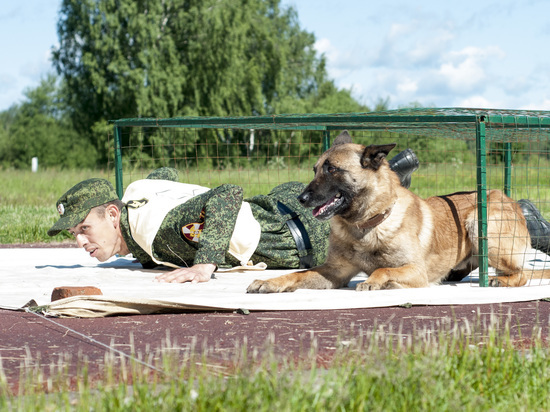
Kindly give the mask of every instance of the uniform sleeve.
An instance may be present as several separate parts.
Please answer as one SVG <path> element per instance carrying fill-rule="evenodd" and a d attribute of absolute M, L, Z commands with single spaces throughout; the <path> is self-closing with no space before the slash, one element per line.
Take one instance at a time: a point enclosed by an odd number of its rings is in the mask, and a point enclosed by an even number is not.
<path fill-rule="evenodd" d="M 230 240 L 234 230 L 235 224 L 243 199 L 243 191 L 241 187 L 234 185 L 225 184 L 215 188 L 202 195 L 207 197 L 203 210 L 204 212 L 204 224 L 202 232 L 199 238 L 198 249 L 194 260 L 194 264 L 211 263 L 219 265 L 225 263 L 225 255 L 229 248 Z"/>

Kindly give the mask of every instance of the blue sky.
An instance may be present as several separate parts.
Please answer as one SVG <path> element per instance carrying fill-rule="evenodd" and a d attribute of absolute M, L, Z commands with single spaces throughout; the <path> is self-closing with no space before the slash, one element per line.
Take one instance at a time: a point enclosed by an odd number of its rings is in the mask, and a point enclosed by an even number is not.
<path fill-rule="evenodd" d="M 397 108 L 415 102 L 428 106 L 447 107 L 471 107 L 550 110 L 550 0 L 477 0 L 446 1 L 418 0 L 359 0 L 337 1 L 313 0 L 281 0 L 284 6 L 292 5 L 297 11 L 302 28 L 315 34 L 317 51 L 326 55 L 329 75 L 339 87 L 349 88 L 359 101 L 372 107 L 378 99 L 389 99 L 390 108 Z M 23 91 L 38 85 L 41 78 L 53 69 L 49 60 L 51 48 L 57 44 L 56 25 L 60 0 L 0 0 L 0 111 L 24 100 Z"/>

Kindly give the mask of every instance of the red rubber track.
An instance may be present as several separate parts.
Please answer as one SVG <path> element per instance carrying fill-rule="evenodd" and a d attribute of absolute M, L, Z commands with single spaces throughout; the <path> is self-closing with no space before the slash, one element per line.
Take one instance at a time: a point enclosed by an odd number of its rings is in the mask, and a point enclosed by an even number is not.
<path fill-rule="evenodd" d="M 15 388 L 27 369 L 40 367 L 47 375 L 51 365 L 63 360 L 68 366 L 69 373 L 76 374 L 85 357 L 89 362 L 88 376 L 101 376 L 103 363 L 110 349 L 103 344 L 130 355 L 131 353 L 143 355 L 161 353 L 169 340 L 172 353 L 192 349 L 194 354 L 205 354 L 208 362 L 223 363 L 235 358 L 246 344 L 249 354 L 256 349 L 261 353 L 265 348 L 269 337 L 272 341 L 275 354 L 292 358 L 299 358 L 308 352 L 315 341 L 318 362 L 327 364 L 341 343 L 373 331 L 391 332 L 396 340 L 423 330 L 449 330 L 455 325 L 459 327 L 481 325 L 496 321 L 502 330 L 508 323 L 512 337 L 519 346 L 527 344 L 535 329 L 539 328 L 545 341 L 548 335 L 550 312 L 550 301 L 525 302 L 493 305 L 434 306 L 378 308 L 343 310 L 262 312 L 246 314 L 226 312 L 209 312 L 131 316 L 88 319 L 66 318 L 43 318 L 31 313 L 0 310 L 0 354 L 4 373 L 10 385 Z"/>

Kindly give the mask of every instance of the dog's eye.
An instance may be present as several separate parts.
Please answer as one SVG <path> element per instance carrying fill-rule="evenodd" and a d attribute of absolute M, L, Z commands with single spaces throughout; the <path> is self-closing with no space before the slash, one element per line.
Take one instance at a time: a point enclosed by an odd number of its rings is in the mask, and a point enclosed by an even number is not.
<path fill-rule="evenodd" d="M 337 170 L 337 168 L 333 166 L 328 166 L 327 170 L 330 174 L 334 174 Z"/>

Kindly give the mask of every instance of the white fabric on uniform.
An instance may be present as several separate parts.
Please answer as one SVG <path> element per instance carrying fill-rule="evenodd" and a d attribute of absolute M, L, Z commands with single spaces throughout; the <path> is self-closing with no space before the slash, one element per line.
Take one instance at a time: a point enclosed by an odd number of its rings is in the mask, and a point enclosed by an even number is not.
<path fill-rule="evenodd" d="M 144 179 L 133 182 L 129 185 L 124 194 L 122 201 L 126 204 L 130 203 L 128 207 L 128 220 L 132 237 L 136 242 L 152 259 L 156 263 L 178 268 L 179 266 L 166 262 L 161 262 L 155 258 L 152 248 L 154 239 L 167 213 L 175 207 L 184 203 L 195 196 L 209 191 L 208 188 L 197 185 L 187 184 L 165 180 L 148 179 Z"/>
<path fill-rule="evenodd" d="M 162 262 L 155 258 L 153 248 L 153 243 L 157 233 L 164 219 L 169 211 L 196 196 L 211 190 L 198 185 L 163 180 L 143 179 L 134 182 L 128 186 L 122 199 L 124 203 L 128 204 L 128 217 L 131 235 L 136 242 L 152 259 L 156 263 L 176 268 L 180 267 L 169 262 Z M 242 265 L 246 265 L 259 244 L 261 233 L 261 227 L 252 214 L 250 204 L 243 202 L 239 211 L 232 236 L 230 242 L 229 253 L 239 260 Z"/>

